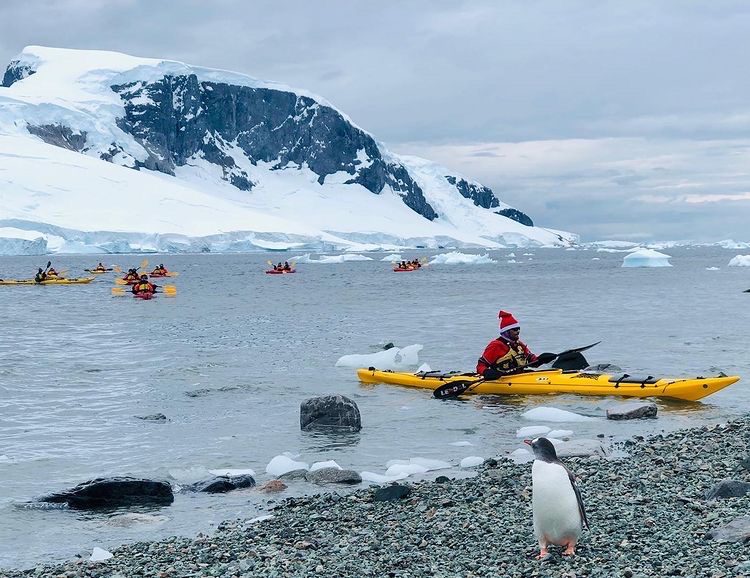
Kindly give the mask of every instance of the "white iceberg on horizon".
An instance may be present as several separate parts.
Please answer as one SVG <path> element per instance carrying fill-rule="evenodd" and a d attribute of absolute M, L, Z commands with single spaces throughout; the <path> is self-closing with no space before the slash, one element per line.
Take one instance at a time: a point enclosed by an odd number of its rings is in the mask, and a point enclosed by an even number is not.
<path fill-rule="evenodd" d="M 668 260 L 672 256 L 650 249 L 643 248 L 634 251 L 628 255 L 624 257 L 622 267 L 672 267 Z"/>

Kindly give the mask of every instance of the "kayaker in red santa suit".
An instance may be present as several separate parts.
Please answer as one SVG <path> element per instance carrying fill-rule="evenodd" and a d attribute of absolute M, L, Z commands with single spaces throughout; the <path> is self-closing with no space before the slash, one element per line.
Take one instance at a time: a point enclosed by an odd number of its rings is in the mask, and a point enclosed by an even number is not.
<path fill-rule="evenodd" d="M 496 379 L 503 375 L 517 373 L 528 367 L 533 367 L 538 359 L 519 338 L 520 334 L 520 325 L 511 313 L 501 310 L 498 315 L 499 321 L 500 336 L 489 343 L 478 361 L 476 372 L 489 380 Z"/>

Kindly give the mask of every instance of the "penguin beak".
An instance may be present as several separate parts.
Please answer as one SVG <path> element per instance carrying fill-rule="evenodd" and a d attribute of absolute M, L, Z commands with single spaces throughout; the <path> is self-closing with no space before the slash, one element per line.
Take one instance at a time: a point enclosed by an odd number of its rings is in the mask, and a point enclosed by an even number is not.
<path fill-rule="evenodd" d="M 523 442 L 524 443 L 530 446 L 533 444 L 533 440 L 529 439 L 524 439 Z"/>

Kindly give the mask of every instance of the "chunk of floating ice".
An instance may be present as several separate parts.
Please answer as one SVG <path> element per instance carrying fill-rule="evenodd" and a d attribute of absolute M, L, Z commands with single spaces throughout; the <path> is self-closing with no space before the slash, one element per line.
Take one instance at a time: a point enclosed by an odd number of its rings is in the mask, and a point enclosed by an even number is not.
<path fill-rule="evenodd" d="M 471 446 L 475 445 L 468 441 L 457 441 L 455 442 L 451 442 L 449 445 L 462 447 L 463 446 Z"/>
<path fill-rule="evenodd" d="M 442 264 L 446 265 L 465 264 L 483 264 L 496 263 L 496 261 L 490 258 L 488 254 L 481 255 L 467 254 L 459 252 L 451 252 L 434 256 L 430 263 L 431 264 Z"/>
<path fill-rule="evenodd" d="M 319 264 L 338 264 L 350 261 L 372 261 L 373 259 L 360 254 L 346 254 L 335 256 L 320 255 L 319 259 L 312 259 L 310 254 L 306 254 L 293 259 L 296 263 Z"/>
<path fill-rule="evenodd" d="M 519 428 L 516 432 L 516 438 L 526 438 L 535 437 L 547 434 L 551 428 L 544 426 L 528 426 Z"/>
<path fill-rule="evenodd" d="M 368 481 L 376 483 L 386 483 L 395 481 L 400 480 L 406 478 L 409 474 L 405 473 L 401 473 L 393 475 L 385 475 L 379 474 L 372 472 L 366 471 L 362 471 L 360 475 L 363 481 Z"/>
<path fill-rule="evenodd" d="M 394 263 L 399 262 L 403 260 L 401 255 L 399 254 L 393 254 L 385 257 L 381 259 L 381 261 Z"/>
<path fill-rule="evenodd" d="M 341 470 L 342 468 L 333 460 L 326 461 L 316 462 L 311 465 L 310 470 L 312 472 L 324 468 L 335 468 Z"/>
<path fill-rule="evenodd" d="M 417 372 L 428 372 L 432 371 L 430 366 L 426 363 L 423 363 L 417 370 Z"/>
<path fill-rule="evenodd" d="M 309 470 L 309 463 L 295 461 L 284 455 L 277 455 L 270 461 L 266 467 L 266 473 L 275 476 L 280 476 L 291 471 L 302 469 Z"/>
<path fill-rule="evenodd" d="M 249 523 L 253 523 L 260 522 L 274 518 L 274 515 L 273 515 L 267 514 L 269 515 L 264 515 L 253 518 L 249 520 Z"/>
<path fill-rule="evenodd" d="M 410 463 L 408 464 L 394 464 L 389 467 L 388 468 L 385 473 L 386 476 L 391 476 L 403 474 L 409 475 L 425 473 L 429 471 L 426 467 L 416 464 Z"/>
<path fill-rule="evenodd" d="M 750 267 L 750 255 L 737 255 L 729 261 L 728 266 L 745 266 Z"/>
<path fill-rule="evenodd" d="M 94 547 L 89 561 L 96 562 L 103 561 L 109 559 L 113 557 L 112 553 L 108 551 L 98 547 Z"/>
<path fill-rule="evenodd" d="M 521 417 L 528 420 L 554 422 L 576 422 L 593 420 L 594 418 L 574 413 L 569 411 L 556 408 L 542 406 L 527 411 L 521 414 Z"/>
<path fill-rule="evenodd" d="M 248 468 L 243 469 L 215 469 L 207 470 L 212 474 L 218 476 L 235 477 L 233 476 L 249 475 L 255 477 L 256 475 L 255 470 Z"/>
<path fill-rule="evenodd" d="M 717 267 L 706 267 L 706 270 L 712 271 L 719 270 L 719 268 Z"/>
<path fill-rule="evenodd" d="M 622 267 L 672 267 L 668 260 L 670 256 L 651 249 L 642 248 L 635 251 L 624 257 L 623 260 Z"/>
<path fill-rule="evenodd" d="M 429 471 L 452 468 L 451 464 L 442 460 L 423 458 L 416 457 L 409 460 L 411 464 L 416 464 L 425 467 Z"/>
<path fill-rule="evenodd" d="M 414 344 L 403 348 L 394 347 L 389 349 L 371 354 L 355 354 L 345 355 L 339 358 L 335 365 L 338 367 L 376 367 L 380 369 L 389 369 L 394 370 L 405 369 L 419 365 L 418 353 L 424 348 L 421 344 Z"/>
<path fill-rule="evenodd" d="M 484 458 L 477 456 L 469 456 L 462 459 L 460 463 L 460 467 L 465 468 L 469 468 L 476 467 L 484 463 Z"/>
<path fill-rule="evenodd" d="M 511 459 L 517 463 L 524 463 L 533 460 L 533 454 L 524 448 L 519 448 L 510 453 Z"/>
<path fill-rule="evenodd" d="M 547 433 L 547 437 L 552 438 L 561 438 L 568 437 L 572 436 L 574 432 L 572 430 L 568 430 L 556 429 L 558 430 L 553 430 Z"/>

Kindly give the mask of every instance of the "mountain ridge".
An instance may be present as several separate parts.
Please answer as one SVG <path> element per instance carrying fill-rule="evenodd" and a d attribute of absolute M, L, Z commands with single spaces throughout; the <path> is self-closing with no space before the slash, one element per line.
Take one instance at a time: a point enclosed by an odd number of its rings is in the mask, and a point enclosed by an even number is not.
<path fill-rule="evenodd" d="M 276 235 L 301 234 L 305 248 L 315 248 L 316 243 L 343 249 L 354 249 L 363 244 L 346 238 L 369 236 L 375 246 L 407 246 L 412 238 L 437 247 L 439 237 L 452 246 L 502 247 L 523 245 L 568 246 L 578 241 L 574 234 L 535 227 L 529 215 L 502 202 L 491 189 L 428 161 L 396 155 L 325 100 L 311 93 L 227 71 L 194 67 L 179 62 L 139 58 L 112 52 L 28 47 L 8 65 L 0 92 L 0 135 L 18 139 L 32 138 L 54 147 L 147 174 L 154 171 L 178 180 L 184 185 L 258 211 L 278 212 L 295 223 Z M 7 219 L 0 213 L 0 227 L 8 227 L 11 220 L 48 225 L 75 231 L 70 218 L 49 219 L 42 204 L 35 213 L 11 190 Z M 261 233 L 255 218 L 246 229 L 229 229 L 218 218 L 214 234 Z M 86 188 L 109 171 L 97 166 L 89 176 L 92 182 L 78 187 L 71 181 L 73 209 L 78 205 L 77 188 Z M 61 161 L 57 152 L 44 149 L 49 162 L 43 164 L 54 181 Z M 319 199 L 318 206 L 306 201 L 301 212 L 295 203 L 304 192 Z M 184 234 L 153 222 L 149 234 Z M 360 208 L 370 219 L 346 219 Z M 363 197 L 364 193 L 384 199 L 378 206 Z M 393 208 L 390 198 L 396 197 L 408 212 Z M 140 206 L 131 211 L 119 208 L 132 217 L 148 207 Z M 10 189 L 17 189 L 23 174 L 14 176 Z M 101 231 L 98 226 L 88 225 L 78 233 Z M 240 197 L 214 180 L 220 181 L 246 196 Z M 300 225 L 300 221 L 313 223 L 318 233 Z M 127 229 L 125 216 L 118 229 Z M 29 149 L 42 150 L 29 142 Z"/>

